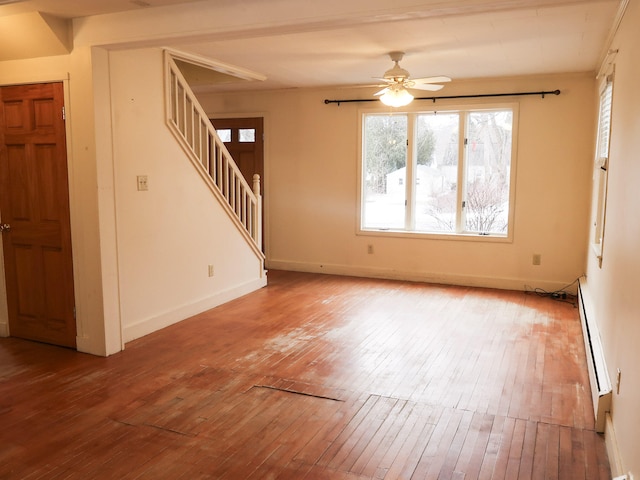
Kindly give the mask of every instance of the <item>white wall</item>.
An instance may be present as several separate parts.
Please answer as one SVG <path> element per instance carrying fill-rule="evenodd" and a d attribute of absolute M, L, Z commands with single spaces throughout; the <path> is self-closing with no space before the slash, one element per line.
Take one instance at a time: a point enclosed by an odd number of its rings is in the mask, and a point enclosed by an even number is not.
<path fill-rule="evenodd" d="M 513 243 L 503 243 L 397 238 L 357 235 L 358 147 L 358 114 L 364 109 L 379 108 L 378 103 L 325 105 L 324 98 L 353 98 L 356 94 L 367 98 L 367 92 L 351 89 L 327 91 L 300 90 L 230 95 L 200 94 L 201 103 L 210 115 L 242 115 L 258 111 L 265 112 L 266 151 L 267 267 L 355 275 L 365 275 L 505 288 L 524 289 L 526 285 L 551 289 L 560 288 L 584 273 L 588 222 L 595 108 L 593 103 L 594 81 L 590 74 L 512 79 L 494 79 L 483 81 L 452 82 L 446 86 L 445 95 L 561 89 L 561 96 L 510 98 L 497 101 L 519 103 L 519 121 L 515 216 Z M 533 253 L 542 254 L 542 265 L 532 266 Z M 374 255 L 367 254 L 367 244 L 374 245 Z"/>
<path fill-rule="evenodd" d="M 265 285 L 266 281 L 261 262 L 221 207 L 165 124 L 163 58 L 161 49 L 141 49 L 128 51 L 114 51 L 109 54 L 112 114 L 117 254 L 121 319 L 125 342 L 200 312 Z M 137 175 L 148 175 L 149 191 L 137 191 Z M 207 276 L 209 264 L 214 266 L 214 277 Z"/>
<path fill-rule="evenodd" d="M 638 159 L 640 132 L 640 92 L 638 85 L 640 70 L 637 47 L 640 43 L 640 7 L 637 2 L 630 2 L 612 47 L 619 51 L 615 59 L 615 74 L 612 113 L 612 132 L 610 150 L 608 194 L 602 268 L 592 252 L 588 253 L 587 281 L 604 348 L 609 374 L 614 383 L 613 405 L 611 414 L 613 429 L 605 433 L 617 437 L 621 470 L 613 474 L 632 472 L 636 478 L 640 478 L 640 374 L 640 309 L 638 303 L 638 293 L 640 289 L 640 163 Z M 620 392 L 616 394 L 615 381 L 617 368 L 621 370 Z M 615 462 L 615 455 L 610 455 L 611 460 Z"/>

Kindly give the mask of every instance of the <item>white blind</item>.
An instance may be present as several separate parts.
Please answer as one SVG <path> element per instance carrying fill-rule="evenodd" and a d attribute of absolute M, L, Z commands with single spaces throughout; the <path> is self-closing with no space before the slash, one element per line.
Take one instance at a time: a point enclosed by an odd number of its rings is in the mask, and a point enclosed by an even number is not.
<path fill-rule="evenodd" d="M 609 155 L 609 143 L 611 127 L 611 115 L 612 93 L 612 82 L 608 78 L 606 84 L 601 94 L 600 99 L 599 124 L 598 131 L 598 149 L 597 153 L 598 161 L 604 166 Z"/>

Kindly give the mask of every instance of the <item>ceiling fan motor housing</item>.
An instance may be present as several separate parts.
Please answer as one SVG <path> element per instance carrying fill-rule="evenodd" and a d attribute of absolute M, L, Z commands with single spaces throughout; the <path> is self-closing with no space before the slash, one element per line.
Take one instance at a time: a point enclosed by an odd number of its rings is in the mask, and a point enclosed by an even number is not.
<path fill-rule="evenodd" d="M 398 82 L 405 80 L 409 77 L 409 72 L 399 66 L 396 61 L 395 66 L 384 73 L 384 78 L 390 80 Z"/>
<path fill-rule="evenodd" d="M 396 82 L 401 82 L 409 77 L 409 73 L 397 63 L 404 57 L 404 52 L 389 52 L 389 57 L 392 59 L 390 60 L 396 64 L 384 73 L 384 78 Z"/>
<path fill-rule="evenodd" d="M 390 52 L 389 55 L 391 59 L 395 64 L 391 69 L 387 70 L 384 74 L 384 79 L 391 80 L 397 82 L 401 82 L 409 78 L 409 72 L 399 66 L 399 61 L 401 61 L 404 55 L 404 52 L 395 51 L 397 52 Z"/>

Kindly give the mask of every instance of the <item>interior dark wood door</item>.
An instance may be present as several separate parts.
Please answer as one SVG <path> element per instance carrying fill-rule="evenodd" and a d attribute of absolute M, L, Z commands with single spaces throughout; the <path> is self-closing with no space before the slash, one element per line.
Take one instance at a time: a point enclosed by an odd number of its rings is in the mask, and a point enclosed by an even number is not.
<path fill-rule="evenodd" d="M 76 347 L 76 332 L 69 209 L 69 197 L 65 132 L 63 113 L 64 100 L 62 83 L 0 87 L 0 205 L 1 223 L 7 226 L 2 233 L 2 239 L 7 289 L 10 335 L 70 347 Z"/>
<path fill-rule="evenodd" d="M 224 142 L 232 157 L 238 166 L 249 186 L 253 186 L 253 175 L 257 173 L 260 177 L 262 195 L 264 196 L 266 189 L 264 177 L 264 153 L 263 130 L 263 118 L 259 117 L 252 118 L 235 118 L 209 119 Z M 263 214 L 263 232 L 264 230 L 264 212 Z M 264 249 L 264 234 L 263 237 L 263 251 Z"/>

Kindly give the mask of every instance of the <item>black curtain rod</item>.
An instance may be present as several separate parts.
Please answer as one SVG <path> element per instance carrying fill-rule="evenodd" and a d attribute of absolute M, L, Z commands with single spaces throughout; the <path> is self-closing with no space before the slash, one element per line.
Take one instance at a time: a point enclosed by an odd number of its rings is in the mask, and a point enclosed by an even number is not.
<path fill-rule="evenodd" d="M 547 95 L 560 95 L 561 91 L 558 89 L 551 91 L 525 92 L 508 93 L 486 94 L 460 95 L 429 97 L 417 97 L 413 100 L 430 100 L 435 103 L 437 100 L 452 99 L 459 99 L 480 98 L 495 97 L 518 96 L 524 96 L 539 95 L 543 98 Z M 325 99 L 323 103 L 328 104 L 336 103 L 338 106 L 342 103 L 363 102 L 369 102 L 380 101 L 376 98 L 368 98 L 366 99 L 351 99 L 335 100 Z"/>

